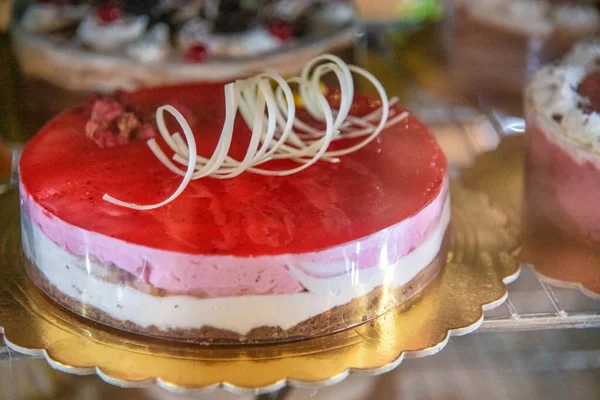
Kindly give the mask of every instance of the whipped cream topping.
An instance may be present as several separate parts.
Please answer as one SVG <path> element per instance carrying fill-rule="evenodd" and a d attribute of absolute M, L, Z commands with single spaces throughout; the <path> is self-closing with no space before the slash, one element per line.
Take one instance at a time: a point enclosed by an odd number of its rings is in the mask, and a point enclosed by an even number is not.
<path fill-rule="evenodd" d="M 110 3 L 107 9 L 101 8 L 103 2 L 73 6 L 64 1 L 56 2 L 34 2 L 26 8 L 19 24 L 24 30 L 45 35 L 44 39 L 60 39 L 60 43 L 70 42 L 70 47 L 122 56 L 143 63 L 156 62 L 171 58 L 183 63 L 204 61 L 205 56 L 212 60 L 254 57 L 247 63 L 258 62 L 258 55 L 273 52 L 283 46 L 294 47 L 300 43 L 295 39 L 309 37 L 326 37 L 332 34 L 350 35 L 349 28 L 347 33 L 339 31 L 353 18 L 353 7 L 345 2 L 327 2 L 311 0 L 258 2 L 242 6 L 246 14 L 230 13 L 217 1 L 195 0 L 162 0 L 155 2 L 141 2 L 136 6 L 128 7 L 125 2 Z M 202 57 L 188 57 L 187 49 L 201 43 L 204 49 Z M 162 27 L 154 29 L 154 23 L 163 23 L 170 28 L 166 31 Z M 221 33 L 233 27 L 236 33 Z M 285 21 L 282 26 L 278 26 L 279 20 Z M 265 13 L 273 8 L 277 12 Z M 172 47 L 176 47 L 181 51 L 172 51 Z M 178 81 L 189 81 L 183 77 Z M 293 29 L 288 33 L 289 26 Z"/>
<path fill-rule="evenodd" d="M 88 5 L 70 5 L 42 4 L 37 3 L 32 5 L 26 9 L 20 22 L 23 27 L 28 30 L 34 32 L 48 32 L 61 29 L 71 25 L 84 18 L 89 9 Z"/>
<path fill-rule="evenodd" d="M 344 2 L 328 2 L 322 5 L 315 13 L 313 16 L 313 20 L 323 24 L 326 23 L 332 23 L 341 24 L 351 22 L 354 18 L 354 10 L 351 4 Z"/>
<path fill-rule="evenodd" d="M 141 16 L 129 18 L 123 18 L 110 23 L 103 23 L 95 16 L 87 16 L 79 26 L 77 32 L 77 38 L 83 43 L 97 50 L 104 51 L 109 51 L 118 49 L 142 36 L 146 30 L 149 20 L 149 16 Z"/>
<path fill-rule="evenodd" d="M 263 28 L 258 27 L 242 33 L 236 34 L 215 34 L 211 32 L 212 23 L 197 17 L 186 22 L 177 34 L 177 46 L 183 49 L 200 42 L 206 46 L 211 55 L 218 57 L 244 57 L 275 50 L 283 45 L 281 40 L 275 37 Z"/>
<path fill-rule="evenodd" d="M 533 35 L 547 35 L 558 29 L 582 32 L 592 31 L 600 27 L 600 15 L 592 4 L 571 4 L 553 5 L 546 1 L 516 0 L 480 0 L 476 1 L 464 0 L 456 0 L 460 7 L 476 17 L 513 31 Z"/>
<path fill-rule="evenodd" d="M 135 59 L 146 63 L 160 61 L 165 59 L 169 55 L 171 48 L 169 41 L 169 27 L 163 23 L 159 23 L 151 28 L 147 33 L 134 42 L 128 45 L 126 49 L 126 54 Z"/>
<path fill-rule="evenodd" d="M 589 68 L 596 64 L 596 67 L 600 67 L 598 64 L 598 60 L 600 57 L 600 39 L 582 42 L 575 45 L 571 50 L 563 59 L 562 65 L 581 65 Z"/>
<path fill-rule="evenodd" d="M 246 57 L 275 50 L 282 46 L 282 41 L 269 33 L 266 29 L 258 27 L 239 34 L 219 35 L 212 35 L 208 37 L 206 43 L 209 49 L 210 53 L 218 57 Z"/>
<path fill-rule="evenodd" d="M 589 108 L 589 100 L 578 92 L 578 88 L 581 83 L 590 73 L 600 70 L 600 41 L 577 44 L 559 65 L 550 65 L 541 69 L 535 76 L 527 91 L 528 107 L 534 112 L 544 117 L 546 124 L 553 124 L 559 127 L 558 131 L 570 142 L 600 154 L 600 113 Z"/>
<path fill-rule="evenodd" d="M 572 4 L 563 4 L 556 7 L 554 15 L 554 21 L 559 28 L 575 31 L 592 31 L 597 30 L 600 25 L 600 14 L 597 9 L 590 5 Z"/>
<path fill-rule="evenodd" d="M 293 17 L 298 15 L 311 6 L 313 2 L 310 0 L 280 0 L 273 5 L 273 11 L 277 16 L 282 17 Z"/>
<path fill-rule="evenodd" d="M 185 49 L 194 44 L 201 42 L 203 43 L 211 34 L 212 27 L 212 23 L 197 17 L 191 19 L 184 23 L 180 30 L 178 31 L 176 40 L 178 47 Z"/>

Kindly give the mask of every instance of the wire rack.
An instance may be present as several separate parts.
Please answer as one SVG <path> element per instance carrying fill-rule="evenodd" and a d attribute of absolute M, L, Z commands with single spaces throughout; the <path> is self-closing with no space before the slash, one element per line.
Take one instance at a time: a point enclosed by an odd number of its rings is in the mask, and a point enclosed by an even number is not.
<path fill-rule="evenodd" d="M 514 283 L 510 285 L 509 296 L 506 302 L 498 308 L 486 312 L 484 321 L 480 329 L 482 331 L 525 330 L 600 327 L 600 301 L 589 298 L 582 294 L 579 290 L 553 287 L 540 280 L 534 270 L 524 265 L 520 278 Z"/>
<path fill-rule="evenodd" d="M 589 298 L 577 289 L 572 289 L 553 287 L 543 281 L 530 266 L 524 265 L 519 279 L 509 286 L 509 295 L 507 301 L 498 308 L 486 312 L 480 331 L 504 331 L 600 327 L 600 300 Z M 459 174 L 462 167 L 470 166 L 479 153 L 494 150 L 505 136 L 524 133 L 524 119 L 506 116 L 496 111 L 490 110 L 479 111 L 466 107 L 454 107 L 438 105 L 420 108 L 419 116 L 434 127 L 434 133 L 449 159 L 451 166 L 451 173 Z"/>

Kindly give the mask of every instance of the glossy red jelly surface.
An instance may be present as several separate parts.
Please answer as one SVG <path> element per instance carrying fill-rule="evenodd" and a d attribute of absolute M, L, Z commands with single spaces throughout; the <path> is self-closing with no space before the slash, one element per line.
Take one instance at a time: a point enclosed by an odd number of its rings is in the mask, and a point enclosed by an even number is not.
<path fill-rule="evenodd" d="M 179 198 L 164 207 L 149 211 L 137 211 L 117 206 L 101 200 L 105 192 L 124 201 L 146 204 L 159 202 L 171 195 L 181 182 L 181 177 L 174 174 L 156 159 L 144 141 L 134 141 L 122 146 L 101 148 L 85 136 L 84 130 L 90 108 L 78 107 L 64 112 L 46 125 L 26 146 L 20 161 L 21 182 L 25 190 L 51 214 L 75 226 L 129 242 L 184 253 L 245 256 L 310 252 L 334 246 L 357 239 L 389 227 L 416 213 L 433 200 L 440 190 L 446 173 L 447 161 L 428 129 L 413 116 L 386 130 L 368 146 L 343 158 L 337 165 L 322 161 L 297 174 L 285 177 L 268 177 L 246 172 L 234 179 L 220 180 L 209 178 L 193 181 Z M 193 129 L 201 155 L 210 156 L 220 134 L 225 113 L 223 86 L 217 84 L 167 87 L 143 90 L 132 94 L 132 100 L 143 115 L 152 116 L 158 106 L 168 104 L 177 107 L 186 117 Z M 239 158 L 244 155 L 250 132 L 239 117 L 236 123 L 234 145 L 230 154 Z M 280 165 L 270 164 L 273 168 L 297 165 L 287 161 L 279 161 Z M 179 128 L 170 120 L 172 133 Z M 159 137 L 159 142 L 166 152 L 167 148 Z"/>

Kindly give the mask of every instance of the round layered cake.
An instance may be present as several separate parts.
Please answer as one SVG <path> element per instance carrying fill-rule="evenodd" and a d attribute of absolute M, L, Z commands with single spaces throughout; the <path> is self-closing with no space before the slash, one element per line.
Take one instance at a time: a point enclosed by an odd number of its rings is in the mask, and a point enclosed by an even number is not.
<path fill-rule="evenodd" d="M 393 104 L 389 110 L 398 123 L 390 124 L 369 144 L 336 160 L 328 156 L 294 174 L 277 177 L 251 169 L 228 180 L 213 176 L 192 180 L 176 199 L 158 207 L 132 209 L 107 201 L 107 194 L 130 204 L 158 204 L 180 187 L 182 178 L 171 170 L 145 142 L 149 139 L 169 155 L 168 143 L 157 135 L 161 122 L 154 123 L 154 112 L 167 103 L 177 108 L 191 128 L 199 156 L 208 157 L 221 143 L 224 121 L 228 120 L 223 84 L 161 87 L 107 97 L 97 97 L 54 118 L 27 144 L 20 161 L 23 245 L 29 264 L 28 273 L 38 286 L 61 305 L 88 318 L 132 332 L 187 341 L 214 342 L 256 342 L 302 338 L 334 332 L 367 321 L 413 297 L 435 277 L 445 263 L 445 248 L 450 209 L 446 159 L 426 125 Z M 252 141 L 252 131 L 237 115 L 228 156 L 241 159 Z M 355 117 L 372 115 L 382 107 L 381 102 L 355 94 L 349 113 Z M 345 107 L 338 89 L 329 89 L 325 97 L 332 107 Z M 269 169 L 293 167 L 298 160 L 273 158 L 268 164 Z M 328 146 L 334 153 L 346 140 L 351 144 L 360 139 L 349 137 Z M 169 115 L 165 123 L 173 133 L 181 127 Z M 312 122 L 310 113 L 299 106 L 297 115 Z"/>
<path fill-rule="evenodd" d="M 528 197 L 534 206 L 530 207 L 534 218 L 544 224 L 550 224 L 573 236 L 586 238 L 594 243 L 600 242 L 600 42 L 592 41 L 576 45 L 560 64 L 545 67 L 537 73 L 527 92 L 528 182 Z"/>

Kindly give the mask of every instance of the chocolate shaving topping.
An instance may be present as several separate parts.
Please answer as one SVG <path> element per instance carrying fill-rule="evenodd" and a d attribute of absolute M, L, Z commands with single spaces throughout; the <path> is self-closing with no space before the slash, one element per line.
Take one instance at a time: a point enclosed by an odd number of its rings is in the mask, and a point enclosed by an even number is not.
<path fill-rule="evenodd" d="M 553 114 L 552 117 L 553 120 L 558 123 L 561 123 L 562 119 L 563 119 L 563 115 L 561 114 Z"/>

